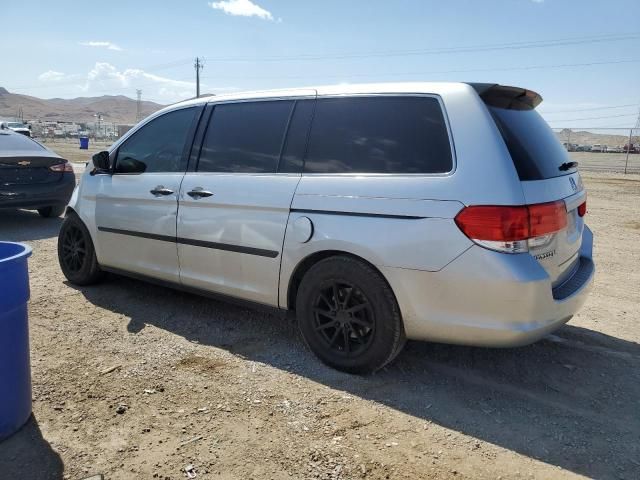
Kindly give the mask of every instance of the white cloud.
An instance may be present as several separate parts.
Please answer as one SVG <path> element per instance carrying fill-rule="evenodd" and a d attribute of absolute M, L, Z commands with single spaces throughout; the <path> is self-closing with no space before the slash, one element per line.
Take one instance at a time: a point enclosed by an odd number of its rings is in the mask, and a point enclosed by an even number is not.
<path fill-rule="evenodd" d="M 134 98 L 136 89 L 142 89 L 144 99 L 166 104 L 195 97 L 195 81 L 189 80 L 177 80 L 147 72 L 136 68 L 120 69 L 107 62 L 96 62 L 90 70 L 83 74 L 79 73 L 67 74 L 53 70 L 46 71 L 38 76 L 39 81 L 49 82 L 51 90 L 47 91 L 53 96 L 59 96 L 65 98 L 71 98 L 79 96 L 124 95 Z M 239 90 L 232 86 L 217 86 L 201 83 L 201 92 L 218 94 Z"/>
<path fill-rule="evenodd" d="M 61 80 L 65 78 L 65 74 L 64 73 L 52 70 L 47 70 L 49 71 L 44 72 L 37 77 L 41 81 L 57 81 Z"/>
<path fill-rule="evenodd" d="M 250 0 L 221 0 L 223 1 L 209 2 L 209 6 L 214 9 L 221 10 L 227 14 L 237 16 L 241 16 L 250 17 L 255 16 L 265 20 L 274 20 L 272 14 L 267 10 L 254 3 Z"/>
<path fill-rule="evenodd" d="M 94 47 L 101 47 L 106 48 L 109 50 L 118 51 L 122 51 L 122 48 L 115 44 L 111 42 L 107 41 L 88 41 L 84 42 L 80 42 L 79 44 L 83 46 Z"/>
<path fill-rule="evenodd" d="M 88 72 L 83 90 L 85 91 L 98 90 L 102 91 L 111 90 L 116 91 L 124 89 L 136 89 L 140 84 L 140 80 L 145 81 L 144 85 L 147 90 L 155 92 L 167 99 L 186 98 L 194 96 L 195 86 L 194 82 L 175 80 L 146 72 L 140 69 L 126 69 L 121 71 L 111 64 L 104 62 L 96 62 L 93 68 Z"/>

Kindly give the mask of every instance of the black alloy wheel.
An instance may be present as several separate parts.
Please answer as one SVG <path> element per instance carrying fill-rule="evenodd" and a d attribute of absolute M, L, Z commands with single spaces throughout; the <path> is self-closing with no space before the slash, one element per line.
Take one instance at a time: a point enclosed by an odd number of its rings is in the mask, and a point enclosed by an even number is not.
<path fill-rule="evenodd" d="M 369 347 L 373 339 L 375 331 L 375 318 L 373 310 L 369 301 L 361 290 L 348 282 L 335 280 L 327 282 L 317 293 L 314 303 L 314 328 L 324 342 L 326 347 L 333 350 L 339 355 L 355 357 L 361 353 Z"/>
<path fill-rule="evenodd" d="M 406 341 L 401 315 L 395 296 L 388 283 L 374 267 L 355 257 L 339 255 L 320 260 L 305 273 L 297 289 L 295 310 L 301 334 L 309 348 L 326 364 L 339 370 L 351 373 L 371 373 L 391 362 L 401 350 Z"/>
<path fill-rule="evenodd" d="M 95 283 L 103 277 L 103 273 L 99 266 L 91 236 L 84 224 L 73 211 L 65 217 L 60 230 L 58 238 L 58 258 L 61 269 L 66 278 L 72 283 L 78 285 L 87 285 Z"/>
<path fill-rule="evenodd" d="M 72 225 L 65 229 L 61 234 L 62 251 L 61 260 L 63 262 L 65 269 L 71 272 L 76 273 L 80 271 L 86 262 L 87 251 L 86 244 L 83 232 L 76 226 Z"/>

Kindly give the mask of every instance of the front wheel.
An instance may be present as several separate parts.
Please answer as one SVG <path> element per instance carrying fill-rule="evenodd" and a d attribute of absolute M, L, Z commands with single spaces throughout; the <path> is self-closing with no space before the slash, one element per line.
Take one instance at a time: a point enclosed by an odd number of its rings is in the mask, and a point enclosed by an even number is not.
<path fill-rule="evenodd" d="M 320 261 L 307 272 L 299 287 L 296 300 L 296 309 L 299 327 L 307 345 L 324 363 L 336 369 L 351 373 L 371 373 L 381 368 L 394 359 L 405 344 L 405 336 L 400 311 L 391 288 L 376 270 L 367 264 L 354 258 L 343 256 L 336 256 Z"/>
<path fill-rule="evenodd" d="M 103 273 L 98 264 L 90 234 L 83 223 L 77 215 L 73 213 L 65 217 L 60 230 L 58 240 L 58 258 L 61 269 L 66 278 L 72 283 L 78 285 L 89 285 L 97 282 L 103 277 Z"/>

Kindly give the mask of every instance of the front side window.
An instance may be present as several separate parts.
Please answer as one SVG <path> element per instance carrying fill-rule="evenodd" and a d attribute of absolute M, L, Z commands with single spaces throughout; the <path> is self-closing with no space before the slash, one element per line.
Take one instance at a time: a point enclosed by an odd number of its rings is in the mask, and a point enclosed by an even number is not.
<path fill-rule="evenodd" d="M 184 172 L 186 168 L 186 158 L 183 154 L 188 134 L 191 129 L 197 110 L 196 106 L 166 113 L 152 120 L 137 131 L 120 146 L 118 150 L 115 168 L 115 173 L 146 173 L 169 172 Z"/>
<path fill-rule="evenodd" d="M 432 97 L 380 97 L 355 97 L 318 99 L 312 126 L 304 169 L 305 173 L 372 173 L 423 174 L 446 173 L 452 170 L 452 152 L 442 109 L 437 99 Z"/>
<path fill-rule="evenodd" d="M 277 101 L 243 102 L 216 105 L 213 112 L 203 143 L 197 170 L 203 172 L 264 173 L 276 173 L 284 138 L 294 101 Z"/>

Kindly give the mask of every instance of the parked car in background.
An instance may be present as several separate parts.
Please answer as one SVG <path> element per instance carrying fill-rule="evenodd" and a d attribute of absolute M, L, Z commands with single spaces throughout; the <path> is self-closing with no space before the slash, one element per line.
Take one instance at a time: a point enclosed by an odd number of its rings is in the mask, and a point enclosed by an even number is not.
<path fill-rule="evenodd" d="M 578 147 L 578 144 L 564 142 L 563 145 L 564 146 L 566 150 L 570 152 L 577 151 Z"/>
<path fill-rule="evenodd" d="M 607 147 L 606 152 L 609 153 L 622 153 L 623 151 L 622 147 L 618 146 L 614 146 L 610 147 Z"/>
<path fill-rule="evenodd" d="M 587 152 L 591 151 L 591 145 L 579 145 L 576 147 L 576 151 L 581 152 Z"/>
<path fill-rule="evenodd" d="M 13 131 L 29 137 L 32 136 L 31 132 L 31 128 L 29 125 L 22 122 L 3 122 L 4 126 L 9 129 Z"/>
<path fill-rule="evenodd" d="M 623 150 L 626 154 L 627 150 L 630 153 L 640 153 L 640 143 L 635 143 L 637 144 L 626 144 L 623 148 Z"/>
<path fill-rule="evenodd" d="M 167 107 L 144 120 L 106 151 L 95 154 L 70 203 L 59 235 L 58 254 L 62 271 L 70 282 L 81 285 L 98 282 L 105 270 L 203 294 L 227 298 L 295 315 L 305 342 L 322 361 L 335 368 L 354 373 L 372 372 L 391 362 L 408 339 L 488 346 L 515 346 L 530 343 L 565 324 L 584 303 L 594 275 L 591 231 L 585 226 L 586 194 L 577 167 L 535 108 L 542 97 L 527 89 L 489 84 L 441 83 L 399 83 L 395 84 L 351 85 L 229 95 L 196 99 Z"/>
<path fill-rule="evenodd" d="M 75 177 L 72 166 L 69 162 L 31 138 L 20 134 L 8 128 L 0 128 L 0 208 L 19 208 L 37 210 L 42 217 L 60 216 L 71 197 L 75 184 Z"/>
<path fill-rule="evenodd" d="M 605 152 L 607 147 L 600 144 L 593 144 L 591 147 L 590 151 L 593 152 Z"/>

